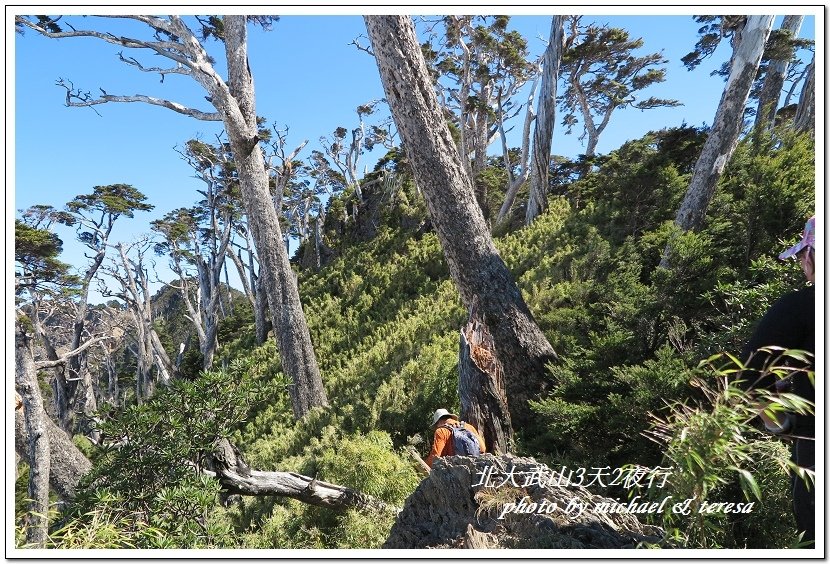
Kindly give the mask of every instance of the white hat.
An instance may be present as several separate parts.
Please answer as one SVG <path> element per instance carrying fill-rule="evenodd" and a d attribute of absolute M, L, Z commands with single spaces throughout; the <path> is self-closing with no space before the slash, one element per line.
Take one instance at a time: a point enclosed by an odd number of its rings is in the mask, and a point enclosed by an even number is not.
<path fill-rule="evenodd" d="M 433 417 L 432 425 L 435 425 L 438 421 L 444 417 L 449 416 L 455 419 L 458 419 L 458 416 L 449 412 L 449 411 L 443 408 L 435 410 Z"/>
<path fill-rule="evenodd" d="M 815 236 L 815 215 L 806 222 L 802 235 L 802 239 L 797 243 L 779 255 L 779 259 L 783 260 L 796 255 L 806 247 L 816 249 Z"/>

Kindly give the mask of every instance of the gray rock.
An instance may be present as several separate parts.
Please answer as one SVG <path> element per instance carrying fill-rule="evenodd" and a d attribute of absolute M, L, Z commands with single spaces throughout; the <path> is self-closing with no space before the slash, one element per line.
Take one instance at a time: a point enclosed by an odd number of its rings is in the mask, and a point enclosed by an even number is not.
<path fill-rule="evenodd" d="M 594 511 L 598 503 L 616 501 L 592 493 L 584 487 L 566 483 L 558 473 L 531 458 L 519 458 L 509 455 L 495 456 L 487 454 L 478 457 L 444 457 L 436 460 L 430 473 L 406 501 L 383 548 L 557 548 L 598 549 L 635 548 L 640 542 L 659 542 L 664 534 L 660 528 L 642 523 L 633 513 Z M 586 508 L 578 515 L 564 511 L 570 502 Z M 528 483 L 527 476 L 540 470 L 546 478 Z M 489 467 L 494 468 L 490 485 L 483 481 Z M 511 467 L 515 478 L 509 479 Z"/>

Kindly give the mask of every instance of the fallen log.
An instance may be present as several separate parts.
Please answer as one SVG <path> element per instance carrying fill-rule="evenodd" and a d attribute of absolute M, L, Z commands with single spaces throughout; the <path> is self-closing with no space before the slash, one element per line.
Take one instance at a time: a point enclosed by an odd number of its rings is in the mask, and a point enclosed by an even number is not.
<path fill-rule="evenodd" d="M 224 438 L 217 441 L 210 462 L 211 470 L 227 493 L 253 496 L 270 495 L 293 498 L 308 504 L 338 510 L 357 509 L 397 513 L 399 509 L 373 497 L 349 488 L 292 472 L 251 470 L 248 466 L 238 449 Z"/>

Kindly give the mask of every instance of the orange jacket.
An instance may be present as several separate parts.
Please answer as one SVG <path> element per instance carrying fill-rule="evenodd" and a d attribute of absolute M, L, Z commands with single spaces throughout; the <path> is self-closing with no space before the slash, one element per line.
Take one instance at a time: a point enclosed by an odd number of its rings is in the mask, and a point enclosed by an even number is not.
<path fill-rule="evenodd" d="M 452 438 L 452 431 L 445 426 L 448 425 L 454 425 L 459 422 L 452 418 L 446 418 L 435 431 L 431 450 L 425 461 L 431 468 L 433 462 L 436 457 L 447 456 L 451 456 L 455 454 Z M 481 448 L 482 453 L 486 452 L 484 437 L 479 433 L 475 427 L 470 424 L 465 422 L 465 428 L 472 432 L 478 438 Z"/>

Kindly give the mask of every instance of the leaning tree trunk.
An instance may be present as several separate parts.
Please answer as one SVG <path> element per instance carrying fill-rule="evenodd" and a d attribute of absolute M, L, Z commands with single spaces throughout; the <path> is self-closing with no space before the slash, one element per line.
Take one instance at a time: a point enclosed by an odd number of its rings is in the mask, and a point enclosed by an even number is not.
<path fill-rule="evenodd" d="M 48 417 L 45 412 L 36 374 L 29 336 L 25 332 L 22 326 L 21 317 L 23 322 L 29 321 L 18 313 L 18 320 L 15 326 L 15 382 L 17 391 L 20 396 L 23 411 L 22 424 L 27 440 L 24 447 L 25 457 L 30 466 L 28 488 L 29 508 L 26 518 L 26 545 L 30 548 L 44 548 L 47 538 L 49 503 L 50 445 L 46 424 Z"/>
<path fill-rule="evenodd" d="M 743 124 L 743 114 L 750 90 L 757 72 L 766 41 L 770 33 L 773 20 L 771 15 L 749 16 L 736 40 L 737 44 L 730 62 L 730 71 L 727 83 L 718 107 L 713 124 L 694 169 L 691 181 L 676 217 L 675 223 L 681 231 L 697 230 L 702 226 L 717 183 L 736 147 Z M 669 258 L 672 247 L 671 240 L 664 251 L 660 266 L 669 268 Z"/>
<path fill-rule="evenodd" d="M 497 355 L 503 365 L 511 417 L 516 425 L 528 424 L 531 416 L 528 400 L 544 392 L 546 364 L 556 358 L 554 350 L 534 320 L 511 274 L 496 249 L 474 194 L 472 183 L 464 168 L 440 106 L 410 18 L 406 16 L 364 16 L 388 102 L 413 168 L 416 183 L 423 193 L 453 279 L 468 310 L 476 304 L 485 324 L 493 336 Z"/>
<path fill-rule="evenodd" d="M 530 176 L 530 194 L 526 214 L 526 224 L 530 224 L 547 206 L 548 179 L 550 168 L 551 145 L 554 127 L 557 84 L 563 46 L 563 25 L 565 16 L 553 16 L 549 41 L 543 60 L 543 74 L 534 134 Z"/>
<path fill-rule="evenodd" d="M 258 143 L 253 78 L 248 69 L 246 16 L 225 16 L 225 38 L 230 90 L 235 107 L 222 114 L 234 114 L 224 119 L 236 164 L 242 192 L 261 267 L 260 273 L 264 281 L 284 372 L 293 380 L 289 391 L 294 417 L 300 419 L 313 408 L 328 404 L 305 316 L 302 309 L 295 275 L 291 267 L 287 253 L 281 243 L 282 235 L 277 214 L 270 196 L 264 158 Z"/>
<path fill-rule="evenodd" d="M 466 326 L 460 330 L 459 380 L 458 388 L 461 406 L 461 419 L 472 424 L 483 434 L 487 452 L 498 455 L 511 451 L 513 433 L 504 385 L 503 368 L 496 355 L 492 337 L 473 310 Z"/>
<path fill-rule="evenodd" d="M 759 99 L 754 128 L 756 133 L 767 130 L 773 127 L 781 93 L 793 53 L 791 48 L 786 51 L 788 58 L 771 60 L 764 80 Z M 803 15 L 786 15 L 779 30 L 788 32 L 788 36 L 794 38 L 798 37 L 804 17 Z"/>
<path fill-rule="evenodd" d="M 815 127 L 815 55 L 808 68 L 807 77 L 802 89 L 793 125 L 795 130 L 800 132 L 811 131 L 814 135 Z"/>

